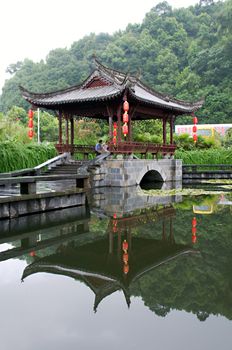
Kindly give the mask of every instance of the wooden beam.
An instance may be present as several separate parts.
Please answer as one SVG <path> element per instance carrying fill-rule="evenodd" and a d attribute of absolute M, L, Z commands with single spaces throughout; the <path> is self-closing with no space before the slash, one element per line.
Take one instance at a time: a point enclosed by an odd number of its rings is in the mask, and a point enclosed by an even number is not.
<path fill-rule="evenodd" d="M 135 110 L 134 115 L 134 119 L 149 119 L 158 118 L 162 119 L 162 118 L 167 116 L 168 112 L 168 111 L 157 108 L 138 105 Z"/>

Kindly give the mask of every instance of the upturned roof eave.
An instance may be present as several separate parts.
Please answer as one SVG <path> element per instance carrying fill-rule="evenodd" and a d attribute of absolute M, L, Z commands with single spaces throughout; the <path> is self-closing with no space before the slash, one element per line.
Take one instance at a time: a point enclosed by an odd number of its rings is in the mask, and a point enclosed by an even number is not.
<path fill-rule="evenodd" d="M 23 96 L 31 105 L 47 108 L 51 108 L 52 106 L 56 107 L 59 106 L 63 106 L 79 104 L 83 104 L 89 102 L 93 102 L 91 103 L 97 102 L 101 102 L 113 100 L 123 94 L 123 90 L 118 90 L 117 92 L 107 96 L 96 97 L 90 98 L 76 99 L 68 100 L 54 101 L 48 102 L 50 101 L 44 101 L 41 99 L 37 99 L 23 95 Z"/>
<path fill-rule="evenodd" d="M 152 106 L 168 110 L 177 112 L 181 112 L 183 114 L 193 113 L 194 112 L 203 106 L 204 100 L 197 101 L 193 103 L 192 104 L 184 101 L 177 100 L 169 97 L 167 102 L 164 98 L 164 102 L 153 101 L 149 99 L 145 99 L 137 95 L 134 91 L 133 87 L 130 87 L 128 90 L 130 96 L 135 100 L 146 105 Z M 166 104 L 169 102 L 177 104 L 181 104 L 178 106 L 174 106 Z M 157 97 L 162 98 L 160 94 L 153 93 L 154 97 Z M 148 93 L 152 93 L 152 89 L 149 89 Z"/>

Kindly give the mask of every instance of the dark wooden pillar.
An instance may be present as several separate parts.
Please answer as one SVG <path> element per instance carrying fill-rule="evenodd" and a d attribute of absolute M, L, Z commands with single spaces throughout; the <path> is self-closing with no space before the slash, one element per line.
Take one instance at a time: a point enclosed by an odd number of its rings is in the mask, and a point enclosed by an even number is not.
<path fill-rule="evenodd" d="M 170 144 L 173 144 L 173 138 L 174 124 L 174 118 L 172 115 L 170 118 Z"/>
<path fill-rule="evenodd" d="M 117 246 L 117 250 L 118 260 L 121 261 L 121 254 L 122 248 L 120 247 L 122 247 L 121 232 L 119 229 L 117 233 L 118 237 Z"/>
<path fill-rule="evenodd" d="M 174 240 L 173 225 L 172 218 L 170 218 L 170 239 L 171 243 L 172 243 L 176 242 Z"/>
<path fill-rule="evenodd" d="M 68 116 L 65 117 L 66 123 L 66 145 L 69 145 L 69 120 Z"/>
<path fill-rule="evenodd" d="M 129 248 L 128 250 L 131 254 L 132 248 L 132 234 L 130 226 L 128 229 L 127 236 L 128 246 Z"/>
<path fill-rule="evenodd" d="M 122 138 L 122 131 L 121 116 L 122 108 L 121 104 L 120 104 L 117 109 L 117 122 L 118 126 L 117 135 L 118 142 L 121 142 Z"/>
<path fill-rule="evenodd" d="M 130 114 L 129 113 L 128 128 L 128 141 L 132 141 L 132 123 L 131 119 L 132 115 Z"/>
<path fill-rule="evenodd" d="M 112 107 L 111 109 L 108 105 L 106 108 L 107 108 L 108 119 L 109 129 L 109 141 L 112 142 L 113 140 L 113 114 Z"/>
<path fill-rule="evenodd" d="M 109 139 L 112 143 L 113 137 L 113 116 L 111 115 L 109 115 Z"/>
<path fill-rule="evenodd" d="M 74 119 L 72 116 L 70 120 L 71 128 L 71 142 L 72 154 L 73 152 L 74 138 Z"/>
<path fill-rule="evenodd" d="M 113 230 L 111 230 L 113 229 L 109 230 L 109 254 L 113 254 L 113 247 L 114 239 Z"/>
<path fill-rule="evenodd" d="M 165 146 L 166 142 L 166 117 L 164 117 L 163 120 L 163 143 Z"/>
<path fill-rule="evenodd" d="M 63 112 L 59 111 L 58 122 L 59 120 L 59 138 L 58 140 L 59 144 L 62 144 L 62 113 Z"/>
<path fill-rule="evenodd" d="M 162 226 L 162 240 L 165 241 L 166 241 L 166 231 L 165 222 L 163 219 Z"/>

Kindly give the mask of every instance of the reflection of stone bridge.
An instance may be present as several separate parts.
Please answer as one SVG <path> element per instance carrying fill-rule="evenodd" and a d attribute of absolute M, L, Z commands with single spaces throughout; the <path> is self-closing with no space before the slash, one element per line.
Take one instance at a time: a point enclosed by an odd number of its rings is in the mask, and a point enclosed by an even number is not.
<path fill-rule="evenodd" d="M 15 242 L 13 248 L 0 252 L 0 261 L 6 260 L 10 258 L 13 258 L 35 251 L 61 244 L 69 240 L 75 239 L 80 244 L 84 244 L 93 238 L 89 231 L 88 225 L 89 213 L 87 207 L 82 206 L 80 207 L 75 207 L 58 211 L 54 211 L 11 219 L 0 220 L 0 244 Z M 145 202 L 149 202 L 150 207 L 152 203 L 148 198 L 150 198 L 143 194 L 143 198 L 141 202 L 139 201 L 142 191 L 139 196 L 131 191 L 130 192 L 121 190 L 116 192 L 119 203 L 118 212 L 122 214 L 126 208 L 128 212 L 129 207 L 127 205 L 130 200 L 139 202 L 139 207 L 143 208 Z M 154 207 L 150 212 L 140 209 L 140 215 L 125 218 L 124 226 L 126 224 L 132 226 L 136 221 L 141 223 L 145 220 L 148 222 L 162 215 L 168 215 L 167 210 L 174 210 L 168 209 L 162 214 L 160 209 L 158 213 Z M 99 216 L 101 216 L 105 209 L 104 207 L 106 204 L 110 214 L 115 209 L 112 203 L 110 208 L 110 202 L 113 198 L 105 193 L 108 203 L 102 202 L 103 206 Z M 99 209 L 95 207 L 93 210 L 99 215 Z M 170 202 L 170 197 L 161 202 Z M 114 189 L 113 196 L 114 198 Z"/>
<path fill-rule="evenodd" d="M 78 237 L 80 245 L 91 239 L 86 235 L 89 231 L 88 223 L 89 221 L 89 211 L 84 207 L 72 207 L 74 208 L 65 209 L 57 211 L 53 211 L 41 214 L 35 214 L 30 216 L 26 216 L 9 220 L 4 220 L 0 221 L 0 229 L 1 233 L 0 238 L 0 244 L 7 243 L 13 243 L 14 247 L 0 252 L 0 261 L 21 256 L 39 250 L 63 244 Z"/>
<path fill-rule="evenodd" d="M 162 195 L 151 195 L 147 192 L 142 191 L 138 185 L 137 187 L 123 188 L 98 188 L 93 191 L 90 200 L 92 204 L 92 211 L 99 215 L 113 216 L 114 213 L 121 214 L 123 215 L 132 211 L 139 210 L 146 208 L 160 206 L 168 206 L 172 203 L 181 202 L 182 200 L 182 196 L 163 192 Z M 166 184 L 162 188 L 164 191 L 166 188 Z"/>

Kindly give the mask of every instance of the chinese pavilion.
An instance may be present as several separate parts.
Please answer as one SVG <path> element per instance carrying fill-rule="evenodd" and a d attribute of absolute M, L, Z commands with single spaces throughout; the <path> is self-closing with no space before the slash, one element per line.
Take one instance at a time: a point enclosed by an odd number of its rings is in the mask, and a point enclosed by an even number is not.
<path fill-rule="evenodd" d="M 56 146 L 59 153 L 81 151 L 85 152 L 83 146 L 74 145 L 74 118 L 93 118 L 105 120 L 109 123 L 109 151 L 112 153 L 122 153 L 126 154 L 135 153 L 151 153 L 155 155 L 159 152 L 163 154 L 173 154 L 175 150 L 175 146 L 173 143 L 174 121 L 177 116 L 187 115 L 191 115 L 202 106 L 203 100 L 192 103 L 178 100 L 157 92 L 143 84 L 138 77 L 127 74 L 108 68 L 95 59 L 96 68 L 83 83 L 77 86 L 73 86 L 62 90 L 49 93 L 32 93 L 21 87 L 23 97 L 31 104 L 33 108 L 39 107 L 48 109 L 54 111 L 57 115 L 59 122 L 59 140 Z M 144 120 L 150 119 L 158 119 L 162 121 L 163 129 L 163 144 L 159 145 L 149 143 L 133 142 L 133 136 L 132 127 L 133 121 Z M 170 131 L 169 144 L 167 144 L 167 124 L 170 124 Z M 65 122 L 65 132 L 62 131 L 63 122 Z"/>

